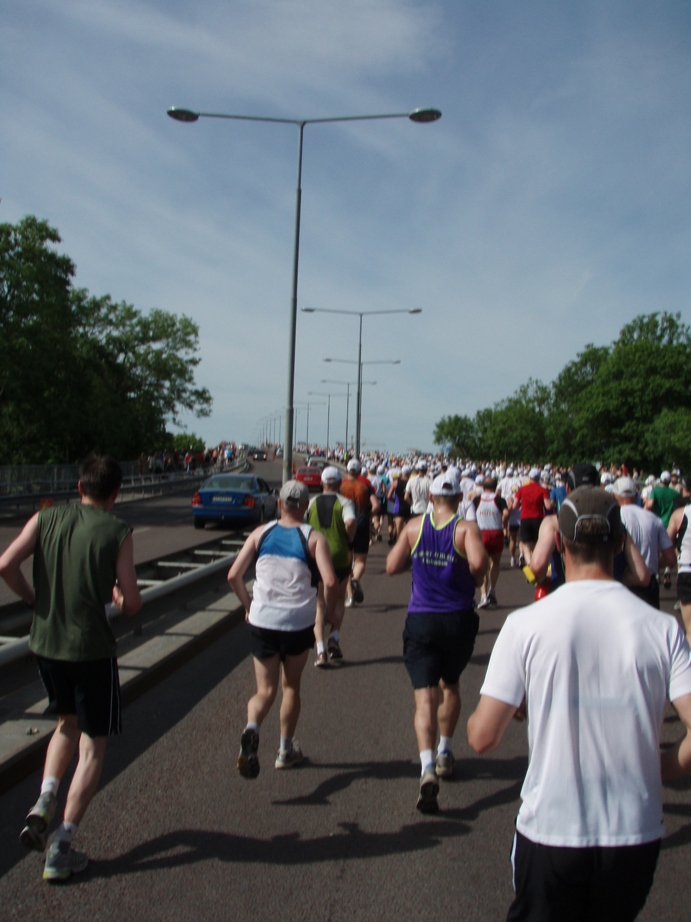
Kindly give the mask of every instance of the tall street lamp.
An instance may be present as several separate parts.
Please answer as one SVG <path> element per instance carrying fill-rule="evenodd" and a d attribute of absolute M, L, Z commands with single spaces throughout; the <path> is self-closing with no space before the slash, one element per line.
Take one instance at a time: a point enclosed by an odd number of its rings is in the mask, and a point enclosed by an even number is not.
<path fill-rule="evenodd" d="M 348 448 L 348 435 L 349 413 L 350 387 L 353 385 L 357 384 L 357 382 L 328 379 L 321 379 L 321 383 L 326 383 L 339 384 L 347 386 L 347 398 L 346 421 L 345 439 L 344 446 L 347 451 Z M 376 385 L 377 381 L 360 381 L 361 385 Z"/>
<path fill-rule="evenodd" d="M 292 478 L 293 406 L 296 345 L 297 303 L 302 180 L 303 135 L 305 126 L 311 124 L 403 118 L 419 123 L 427 123 L 437 121 L 441 116 L 441 112 L 433 108 L 418 108 L 409 112 L 305 119 L 296 119 L 230 114 L 199 112 L 171 106 L 166 113 L 173 119 L 186 123 L 196 122 L 200 118 L 214 118 L 295 125 L 298 129 L 298 156 L 291 299 L 287 397 L 285 415 L 285 434 L 283 468 L 283 483 Z"/>
<path fill-rule="evenodd" d="M 327 458 L 328 457 L 330 433 L 330 405 L 331 397 L 334 396 L 338 397 L 345 396 L 349 397 L 349 393 L 342 394 L 338 394 L 323 392 L 315 392 L 309 391 L 307 395 L 323 396 L 327 396 L 327 424 L 326 447 Z"/>
<path fill-rule="evenodd" d="M 363 311 L 358 311 L 335 309 L 329 309 L 309 307 L 303 307 L 302 311 L 308 313 L 318 313 L 341 314 L 359 317 L 358 362 L 358 382 L 356 411 L 356 458 L 360 456 L 361 432 L 361 413 L 362 391 L 361 382 L 362 366 L 361 356 L 362 348 L 362 325 L 364 316 L 399 314 L 403 313 L 418 314 L 422 312 L 422 308 Z"/>
<path fill-rule="evenodd" d="M 401 363 L 400 359 L 394 360 L 380 360 L 363 362 L 360 360 L 350 360 L 330 358 L 324 358 L 323 362 L 332 362 L 358 365 L 358 390 L 356 404 L 356 448 L 355 455 L 358 459 L 360 454 L 361 418 L 362 373 L 362 365 L 387 364 L 396 365 Z"/>

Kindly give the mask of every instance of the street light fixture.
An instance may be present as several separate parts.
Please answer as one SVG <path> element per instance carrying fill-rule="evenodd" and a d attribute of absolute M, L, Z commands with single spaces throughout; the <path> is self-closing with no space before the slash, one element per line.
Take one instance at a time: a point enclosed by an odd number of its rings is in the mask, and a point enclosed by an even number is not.
<path fill-rule="evenodd" d="M 422 314 L 422 308 L 361 311 L 307 307 L 303 307 L 302 311 L 308 313 L 317 313 L 342 314 L 359 317 L 358 362 L 358 384 L 356 410 L 356 457 L 360 457 L 361 431 L 361 413 L 362 391 L 361 385 L 362 363 L 361 359 L 362 343 L 362 325 L 364 316 L 399 314 L 403 313 L 414 314 Z"/>
<path fill-rule="evenodd" d="M 297 307 L 300 226 L 301 212 L 301 194 L 303 143 L 304 128 L 308 124 L 320 124 L 342 122 L 405 118 L 417 123 L 428 123 L 436 121 L 441 117 L 441 111 L 433 108 L 417 108 L 409 112 L 303 119 L 200 112 L 172 106 L 166 112 L 171 118 L 184 123 L 192 123 L 201 118 L 218 118 L 222 119 L 274 123 L 295 125 L 298 129 L 298 157 L 292 280 L 289 343 L 288 379 L 285 418 L 285 436 L 283 466 L 283 483 L 292 478 L 293 409 L 296 343 Z"/>

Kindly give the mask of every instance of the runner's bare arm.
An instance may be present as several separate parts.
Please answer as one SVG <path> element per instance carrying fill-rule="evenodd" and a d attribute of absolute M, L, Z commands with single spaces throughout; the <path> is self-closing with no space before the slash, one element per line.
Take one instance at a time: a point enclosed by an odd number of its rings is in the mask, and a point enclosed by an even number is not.
<path fill-rule="evenodd" d="M 11 589 L 30 606 L 34 606 L 35 600 L 33 588 L 21 571 L 21 564 L 33 554 L 36 544 L 38 532 L 37 524 L 38 518 L 38 512 L 28 522 L 20 534 L 10 545 L 0 557 L 0 575 Z"/>
<path fill-rule="evenodd" d="M 260 525 L 249 536 L 229 570 L 227 578 L 229 583 L 245 610 L 245 617 L 247 621 L 251 604 L 251 598 L 244 581 L 244 575 L 255 559 L 258 539 L 265 527 Z"/>

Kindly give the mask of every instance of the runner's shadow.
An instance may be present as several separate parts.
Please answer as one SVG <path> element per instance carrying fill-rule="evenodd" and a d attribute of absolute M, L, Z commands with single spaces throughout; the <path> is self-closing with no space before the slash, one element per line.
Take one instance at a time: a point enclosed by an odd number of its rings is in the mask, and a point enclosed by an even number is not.
<path fill-rule="evenodd" d="M 113 859 L 91 862 L 87 873 L 79 879 L 106 878 L 193 865 L 206 861 L 221 861 L 239 865 L 254 864 L 269 864 L 292 866 L 380 857 L 424 851 L 438 846 L 447 838 L 468 834 L 471 828 L 464 823 L 454 820 L 444 823 L 433 820 L 411 824 L 392 832 L 363 832 L 357 823 L 340 823 L 340 833 L 303 840 L 298 831 L 285 833 L 267 840 L 262 840 L 225 832 L 185 829 L 165 834 L 148 841 Z"/>
<path fill-rule="evenodd" d="M 663 850 L 678 848 L 691 843 L 691 823 L 688 823 L 664 838 L 661 846 Z M 691 817 L 691 804 L 666 803 L 662 806 L 664 814 L 684 816 L 685 817 Z"/>
<path fill-rule="evenodd" d="M 339 773 L 330 777 L 316 787 L 313 793 L 283 800 L 271 801 L 275 805 L 305 806 L 327 806 L 331 803 L 330 798 L 349 787 L 355 782 L 362 779 L 390 780 L 404 778 L 416 779 L 419 775 L 419 768 L 413 762 L 400 760 L 389 762 L 342 763 L 310 763 L 304 768 L 328 769 Z"/>

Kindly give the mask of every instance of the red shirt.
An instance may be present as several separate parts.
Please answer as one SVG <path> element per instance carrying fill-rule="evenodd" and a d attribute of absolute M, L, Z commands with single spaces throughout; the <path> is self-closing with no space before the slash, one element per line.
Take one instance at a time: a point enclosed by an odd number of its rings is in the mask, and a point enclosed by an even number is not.
<path fill-rule="evenodd" d="M 545 514 L 544 501 L 549 499 L 549 491 L 542 487 L 534 481 L 530 481 L 519 489 L 515 495 L 515 499 L 521 506 L 521 518 L 531 519 L 538 518 L 543 518 Z"/>

